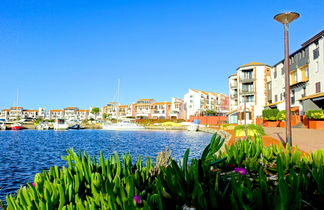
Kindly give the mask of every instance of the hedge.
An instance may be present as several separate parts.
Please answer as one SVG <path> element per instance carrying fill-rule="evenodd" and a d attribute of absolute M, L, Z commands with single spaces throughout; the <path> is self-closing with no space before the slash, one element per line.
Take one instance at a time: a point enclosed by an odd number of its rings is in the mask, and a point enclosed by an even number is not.
<path fill-rule="evenodd" d="M 279 112 L 279 110 L 277 109 L 264 109 L 262 112 L 262 116 L 264 120 L 272 121 L 276 121 L 277 117 L 277 115 Z"/>

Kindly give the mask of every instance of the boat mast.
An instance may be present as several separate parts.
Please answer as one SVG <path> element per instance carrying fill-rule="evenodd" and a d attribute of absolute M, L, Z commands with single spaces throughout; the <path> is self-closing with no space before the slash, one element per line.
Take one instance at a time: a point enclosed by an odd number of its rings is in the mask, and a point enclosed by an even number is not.
<path fill-rule="evenodd" d="M 117 121 L 118 123 L 119 113 L 119 104 L 120 90 L 120 79 L 118 79 L 117 95 L 116 112 L 116 116 L 117 114 L 116 119 L 117 117 Z"/>

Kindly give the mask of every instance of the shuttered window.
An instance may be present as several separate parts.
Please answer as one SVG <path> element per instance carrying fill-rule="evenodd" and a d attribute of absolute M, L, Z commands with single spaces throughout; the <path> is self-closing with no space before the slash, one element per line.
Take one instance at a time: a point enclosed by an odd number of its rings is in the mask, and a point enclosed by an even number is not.
<path fill-rule="evenodd" d="M 320 81 L 319 83 L 318 81 L 315 85 L 316 91 L 316 93 L 320 93 L 321 91 Z"/>

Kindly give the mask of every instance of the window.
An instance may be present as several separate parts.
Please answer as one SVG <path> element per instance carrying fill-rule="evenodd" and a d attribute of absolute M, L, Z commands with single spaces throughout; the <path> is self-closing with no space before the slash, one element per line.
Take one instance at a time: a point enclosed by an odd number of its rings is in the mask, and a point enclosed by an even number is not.
<path fill-rule="evenodd" d="M 297 70 L 294 74 L 295 82 L 298 82 L 298 77 L 297 74 L 298 76 L 297 72 Z"/>
<path fill-rule="evenodd" d="M 283 99 L 283 95 L 284 94 L 280 93 L 280 101 L 284 100 Z"/>
<path fill-rule="evenodd" d="M 282 67 L 281 70 L 281 74 L 284 75 L 285 71 L 284 72 L 284 67 Z"/>
<path fill-rule="evenodd" d="M 315 73 L 318 73 L 319 71 L 319 64 L 317 60 L 315 63 Z"/>
<path fill-rule="evenodd" d="M 276 80 L 277 76 L 277 70 L 274 70 L 274 77 Z"/>
<path fill-rule="evenodd" d="M 306 73 L 306 77 L 309 78 L 309 68 L 307 66 L 305 72 Z"/>
<path fill-rule="evenodd" d="M 306 87 L 303 87 L 303 92 L 302 97 L 305 97 L 306 95 Z"/>
<path fill-rule="evenodd" d="M 275 102 L 279 101 L 278 100 L 278 96 L 276 94 L 275 96 Z"/>
<path fill-rule="evenodd" d="M 319 56 L 319 49 L 317 46 L 317 48 L 313 50 L 313 58 L 314 60 L 318 58 Z"/>
<path fill-rule="evenodd" d="M 291 104 L 294 104 L 295 102 L 295 90 L 292 90 Z"/>
<path fill-rule="evenodd" d="M 315 83 L 315 85 L 316 93 L 320 93 L 321 91 L 321 89 L 320 82 L 319 82 Z"/>

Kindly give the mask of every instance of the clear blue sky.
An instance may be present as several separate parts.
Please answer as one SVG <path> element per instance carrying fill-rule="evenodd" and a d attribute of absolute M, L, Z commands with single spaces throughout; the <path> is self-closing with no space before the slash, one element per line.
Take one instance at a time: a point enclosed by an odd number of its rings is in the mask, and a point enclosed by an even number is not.
<path fill-rule="evenodd" d="M 28 108 L 45 107 L 49 109 L 73 106 L 84 108 L 91 106 L 102 106 L 113 99 L 116 94 L 117 80 L 121 80 L 121 103 L 128 104 L 140 98 L 153 98 L 159 101 L 170 101 L 172 97 L 183 97 L 189 88 L 228 93 L 228 75 L 235 73 L 237 66 L 254 61 L 272 65 L 283 58 L 283 27 L 272 19 L 275 14 L 285 11 L 295 11 L 300 13 L 301 17 L 290 25 L 290 52 L 297 50 L 301 44 L 324 28 L 324 0 L 301 0 L 243 1 L 165 0 L 157 1 L 91 0 L 87 1 L 79 0 L 74 1 L 60 0 L 2 0 L 0 4 L 0 109 L 12 106 L 16 98 L 17 87 L 20 91 L 19 105 Z"/>

